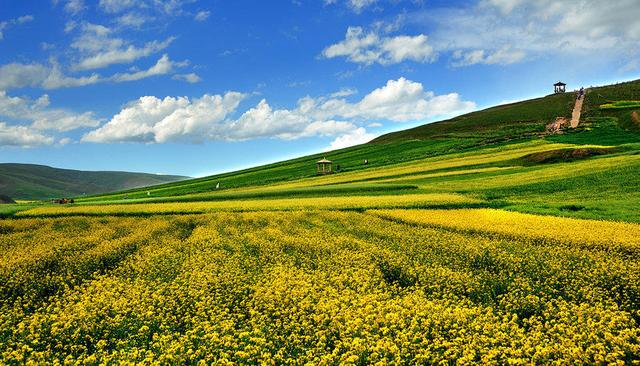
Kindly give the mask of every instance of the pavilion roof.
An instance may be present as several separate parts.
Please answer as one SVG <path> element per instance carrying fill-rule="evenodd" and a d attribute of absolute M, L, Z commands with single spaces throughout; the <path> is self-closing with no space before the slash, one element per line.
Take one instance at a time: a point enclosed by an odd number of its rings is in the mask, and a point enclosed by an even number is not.
<path fill-rule="evenodd" d="M 320 160 L 316 163 L 332 163 L 332 161 L 328 160 L 325 158 L 324 158 Z"/>
<path fill-rule="evenodd" d="M 566 84 L 562 82 L 558 81 L 560 82 L 555 83 L 554 86 L 566 86 Z"/>

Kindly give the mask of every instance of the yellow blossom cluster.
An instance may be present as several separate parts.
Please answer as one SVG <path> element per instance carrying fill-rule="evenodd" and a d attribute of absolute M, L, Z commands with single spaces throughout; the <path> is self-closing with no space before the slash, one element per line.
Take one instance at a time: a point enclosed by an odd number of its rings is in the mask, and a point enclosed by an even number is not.
<path fill-rule="evenodd" d="M 409 215 L 392 218 L 392 212 L 345 212 L 325 211 L 223 212 L 181 216 L 24 218 L 0 221 L 0 246 L 7 255 L 0 261 L 0 364 L 211 364 L 310 365 L 347 364 L 626 364 L 639 360 L 640 261 L 628 243 L 610 248 L 567 241 L 541 240 L 525 231 L 502 236 L 475 230 L 456 230 L 408 221 Z M 584 226 L 583 231 L 600 230 L 601 226 Z"/>

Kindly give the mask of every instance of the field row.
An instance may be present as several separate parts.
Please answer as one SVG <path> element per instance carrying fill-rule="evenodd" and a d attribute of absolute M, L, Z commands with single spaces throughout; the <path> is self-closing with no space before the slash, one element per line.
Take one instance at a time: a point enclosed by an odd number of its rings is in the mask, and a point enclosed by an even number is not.
<path fill-rule="evenodd" d="M 0 294 L 0 364 L 113 363 L 122 362 L 186 364 L 434 364 L 438 363 L 523 364 L 624 364 L 640 360 L 640 261 L 637 255 L 639 225 L 533 216 L 492 210 L 387 210 L 361 213 L 328 211 L 220 213 L 142 218 L 100 217 L 27 218 L 0 221 Z"/>
<path fill-rule="evenodd" d="M 25 217 L 76 215 L 134 215 L 203 213 L 221 211 L 254 211 L 316 209 L 330 210 L 335 209 L 355 209 L 409 207 L 460 207 L 471 206 L 481 203 L 481 200 L 457 194 L 441 193 L 423 194 L 386 195 L 382 196 L 340 196 L 276 199 L 232 200 L 222 201 L 184 202 L 96 205 L 45 206 L 19 212 L 16 216 Z"/>

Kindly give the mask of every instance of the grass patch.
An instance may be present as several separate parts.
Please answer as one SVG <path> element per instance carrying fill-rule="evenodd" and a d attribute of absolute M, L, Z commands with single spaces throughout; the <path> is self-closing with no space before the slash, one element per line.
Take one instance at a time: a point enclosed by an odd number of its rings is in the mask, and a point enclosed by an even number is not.
<path fill-rule="evenodd" d="M 604 110 L 619 109 L 640 108 L 640 101 L 639 101 L 633 100 L 635 101 L 618 101 L 610 103 L 600 105 L 600 109 Z"/>

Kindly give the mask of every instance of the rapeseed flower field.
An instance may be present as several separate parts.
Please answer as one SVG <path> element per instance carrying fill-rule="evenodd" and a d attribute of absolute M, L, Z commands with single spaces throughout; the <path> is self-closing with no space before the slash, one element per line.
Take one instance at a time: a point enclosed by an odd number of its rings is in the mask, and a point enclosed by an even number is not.
<path fill-rule="evenodd" d="M 626 364 L 640 361 L 640 271 L 638 225 L 529 215 L 496 210 L 385 210 L 363 211 L 311 210 L 271 211 L 265 206 L 262 211 L 123 217 L 109 216 L 31 217 L 0 221 L 0 364 L 264 364 L 323 364 Z"/>

